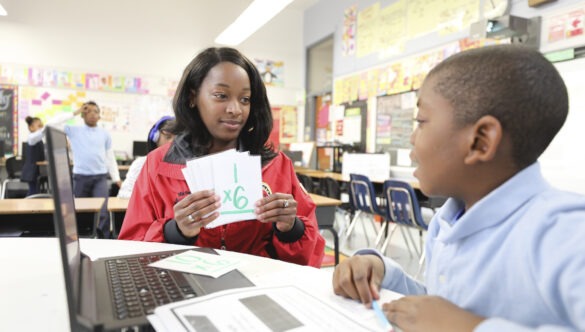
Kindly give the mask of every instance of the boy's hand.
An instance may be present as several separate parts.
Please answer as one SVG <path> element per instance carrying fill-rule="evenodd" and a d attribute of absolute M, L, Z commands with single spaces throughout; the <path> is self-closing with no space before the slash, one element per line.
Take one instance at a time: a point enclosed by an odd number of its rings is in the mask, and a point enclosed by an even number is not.
<path fill-rule="evenodd" d="M 377 255 L 357 255 L 344 260 L 335 268 L 333 278 L 333 288 L 335 294 L 361 301 L 369 308 L 371 305 L 372 299 L 379 300 L 379 290 L 382 279 L 383 281 L 385 267 L 383 262 Z"/>
<path fill-rule="evenodd" d="M 439 332 L 444 331 L 448 332 L 471 331 L 485 319 L 465 310 L 438 296 L 406 296 L 383 305 L 383 310 L 386 314 L 389 320 L 405 332 L 419 332 L 435 331 Z"/>
<path fill-rule="evenodd" d="M 86 105 L 82 105 L 81 107 L 73 112 L 74 115 L 76 116 L 82 113 L 85 113 L 86 111 Z"/>

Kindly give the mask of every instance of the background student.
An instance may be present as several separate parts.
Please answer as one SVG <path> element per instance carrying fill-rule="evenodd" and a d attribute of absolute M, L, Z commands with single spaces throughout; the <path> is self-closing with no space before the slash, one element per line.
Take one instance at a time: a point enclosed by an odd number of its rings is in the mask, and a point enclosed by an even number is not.
<path fill-rule="evenodd" d="M 24 152 L 24 162 L 21 174 L 21 181 L 28 183 L 29 188 L 27 194 L 27 196 L 39 193 L 39 185 L 38 180 L 39 174 L 39 167 L 36 162 L 45 160 L 44 147 L 42 140 L 36 142 L 32 145 L 29 138 L 28 143 Z M 40 118 L 36 117 L 27 116 L 25 119 L 31 134 L 43 128 L 43 123 Z"/>
<path fill-rule="evenodd" d="M 147 142 L 148 152 L 152 151 L 158 147 L 172 141 L 175 135 L 171 131 L 175 124 L 174 117 L 168 116 L 164 116 L 156 122 L 150 130 L 148 135 Z M 146 156 L 138 156 L 132 163 L 123 182 L 117 195 L 117 197 L 124 198 L 130 198 L 136 180 L 146 160 Z"/>
<path fill-rule="evenodd" d="M 550 186 L 541 174 L 538 158 L 561 128 L 568 114 L 568 95 L 562 79 L 552 64 L 537 51 L 510 45 L 481 48 L 456 54 L 435 67 L 427 76 L 419 92 L 417 121 L 419 125 L 410 138 L 413 146 L 411 158 L 418 163 L 415 173 L 425 194 L 451 197 L 433 218 L 429 226 L 426 246 L 427 258 L 425 284 L 420 284 L 410 277 L 393 261 L 374 250 L 364 250 L 341 263 L 334 272 L 333 285 L 336 294 L 360 300 L 368 305 L 379 297 L 378 288 L 383 287 L 408 295 L 383 306 L 388 318 L 404 331 L 585 331 L 585 198 L 580 195 L 558 190 Z"/>
<path fill-rule="evenodd" d="M 100 118 L 100 108 L 94 101 L 88 101 L 77 110 L 72 113 L 65 113 L 48 121 L 46 125 L 60 125 L 80 114 L 84 122 L 84 125 L 65 125 L 64 130 L 69 140 L 73 156 L 73 175 L 74 193 L 76 197 L 104 197 L 106 201 L 100 214 L 100 221 L 98 227 L 98 231 L 103 238 L 110 238 L 110 224 L 107 209 L 107 199 L 109 195 L 108 186 L 108 173 L 113 182 L 120 186 L 121 182 L 119 172 L 113 151 L 111 136 L 106 130 L 97 125 Z M 44 130 L 39 130 L 29 137 L 29 142 L 40 141 Z"/>
<path fill-rule="evenodd" d="M 185 69 L 174 98 L 173 105 L 177 121 L 175 131 L 177 135 L 172 143 L 155 150 L 148 155 L 144 168 L 137 179 L 119 237 L 125 239 L 166 242 L 224 249 L 273 258 L 304 265 L 319 266 L 324 255 L 324 241 L 319 232 L 315 214 L 315 205 L 299 184 L 291 161 L 283 153 L 274 151 L 268 139 L 273 123 L 271 111 L 264 84 L 254 64 L 233 48 L 209 48 L 197 55 Z M 258 220 L 237 222 L 209 229 L 203 227 L 217 218 L 219 214 L 216 210 L 221 206 L 220 197 L 213 192 L 208 190 L 191 193 L 181 172 L 187 160 L 234 148 L 261 156 L 264 198 L 257 202 L 256 209 Z"/>

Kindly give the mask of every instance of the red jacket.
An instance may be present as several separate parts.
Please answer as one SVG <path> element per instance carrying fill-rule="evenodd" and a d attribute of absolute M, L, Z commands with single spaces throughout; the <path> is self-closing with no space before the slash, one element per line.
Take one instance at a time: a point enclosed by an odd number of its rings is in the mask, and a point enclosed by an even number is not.
<path fill-rule="evenodd" d="M 288 262 L 319 267 L 323 258 L 325 242 L 319 231 L 315 213 L 315 204 L 298 182 L 292 163 L 283 153 L 279 153 L 276 157 L 263 167 L 262 174 L 264 195 L 278 192 L 292 194 L 297 202 L 297 217 L 304 223 L 305 231 L 299 240 L 289 243 L 280 242 L 274 233 L 272 224 L 255 221 L 247 221 L 237 222 L 210 229 L 202 228 L 198 236 L 193 244 L 201 247 L 220 248 L 222 236 L 225 242 L 225 249 L 259 256 L 270 257 L 269 252 L 275 253 L 276 258 Z M 119 237 L 121 239 L 157 242 L 164 242 L 163 227 L 166 222 L 174 218 L 173 206 L 190 192 L 181 170 L 186 165 L 166 163 L 163 159 L 171 144 L 166 145 L 150 153 L 134 187 Z M 275 250 L 270 250 L 271 245 Z"/>

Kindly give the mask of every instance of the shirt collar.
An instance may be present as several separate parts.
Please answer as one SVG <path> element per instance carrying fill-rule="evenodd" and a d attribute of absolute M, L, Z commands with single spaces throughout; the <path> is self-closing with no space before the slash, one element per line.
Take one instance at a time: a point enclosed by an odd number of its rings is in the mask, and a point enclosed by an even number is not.
<path fill-rule="evenodd" d="M 486 228 L 494 226 L 507 220 L 519 207 L 527 202 L 534 196 L 550 187 L 550 186 L 542 176 L 539 163 L 536 162 L 522 170 L 495 189 L 476 203 L 456 221 L 456 216 L 464 207 L 464 202 L 450 197 L 434 218 L 439 224 L 440 231 L 438 235 L 437 239 L 443 242 L 453 242 L 480 231 Z"/>

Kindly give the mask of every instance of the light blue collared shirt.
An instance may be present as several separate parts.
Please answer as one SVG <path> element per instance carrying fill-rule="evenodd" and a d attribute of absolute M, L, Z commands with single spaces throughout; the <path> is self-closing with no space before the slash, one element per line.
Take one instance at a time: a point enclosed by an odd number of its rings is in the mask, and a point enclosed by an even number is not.
<path fill-rule="evenodd" d="M 384 257 L 386 271 L 382 287 L 406 294 L 425 294 L 441 296 L 463 308 L 488 319 L 476 328 L 476 332 L 499 331 L 585 331 L 585 197 L 553 188 L 542 177 L 539 164 L 535 163 L 520 172 L 476 203 L 457 220 L 456 215 L 464 208 L 463 202 L 450 198 L 433 218 L 429 226 L 426 244 L 427 259 L 425 281 L 426 287 L 411 278 L 391 259 Z M 373 250 L 362 250 L 358 254 L 369 253 Z"/>
<path fill-rule="evenodd" d="M 84 124 L 83 125 L 73 126 L 66 125 L 64 129 L 66 134 L 69 138 L 74 161 L 73 166 L 73 174 L 91 175 L 108 174 L 108 166 L 107 151 L 111 149 L 112 145 L 111 137 L 105 129 L 98 127 L 90 127 Z"/>

